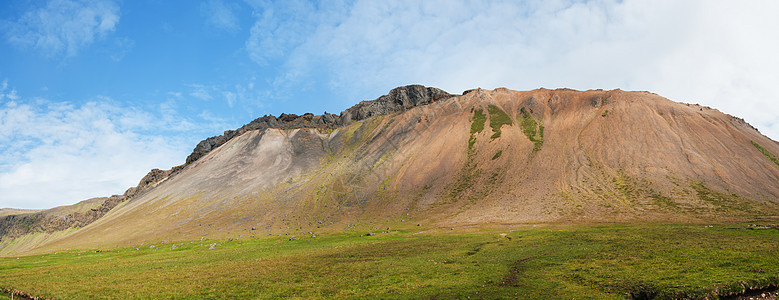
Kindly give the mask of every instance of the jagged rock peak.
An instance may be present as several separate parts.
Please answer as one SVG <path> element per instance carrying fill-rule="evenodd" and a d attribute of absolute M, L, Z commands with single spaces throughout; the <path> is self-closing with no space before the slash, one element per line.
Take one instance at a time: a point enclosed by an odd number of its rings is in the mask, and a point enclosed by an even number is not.
<path fill-rule="evenodd" d="M 363 101 L 341 113 L 341 117 L 344 123 L 366 119 L 375 116 L 388 114 L 409 109 L 414 107 L 428 104 L 443 99 L 451 97 L 452 95 L 440 89 L 432 87 L 427 87 L 420 85 L 410 85 L 399 87 L 391 90 L 388 94 L 371 101 Z"/>
<path fill-rule="evenodd" d="M 226 130 L 223 135 L 211 137 L 201 141 L 187 158 L 185 165 L 190 164 L 231 139 L 248 131 L 269 128 L 291 129 L 304 128 L 332 128 L 344 126 L 354 121 L 359 121 L 372 117 L 394 113 L 452 97 L 452 95 L 440 89 L 432 87 L 427 87 L 420 85 L 408 85 L 392 89 L 389 93 L 374 100 L 363 101 L 345 110 L 338 115 L 327 113 L 320 115 L 307 113 L 300 116 L 293 114 L 282 114 L 278 117 L 267 115 L 256 119 L 236 130 Z"/>

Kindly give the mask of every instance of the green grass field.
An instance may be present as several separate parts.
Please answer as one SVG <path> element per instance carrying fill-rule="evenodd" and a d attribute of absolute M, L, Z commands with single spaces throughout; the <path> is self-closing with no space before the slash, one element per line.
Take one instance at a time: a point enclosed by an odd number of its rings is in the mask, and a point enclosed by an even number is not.
<path fill-rule="evenodd" d="M 640 298 L 644 296 L 664 298 L 683 297 L 698 298 L 741 291 L 744 286 L 764 286 L 779 283 L 779 230 L 736 224 L 723 225 L 612 225 L 524 226 L 483 229 L 427 229 L 423 226 L 365 237 L 354 231 L 288 241 L 288 236 L 226 241 L 186 242 L 155 244 L 157 251 L 147 243 L 139 248 L 105 249 L 0 259 L 0 288 L 20 290 L 33 296 L 63 299 L 121 298 L 465 298 L 586 298 L 609 299 Z M 211 251 L 208 246 L 213 243 L 222 244 Z"/>

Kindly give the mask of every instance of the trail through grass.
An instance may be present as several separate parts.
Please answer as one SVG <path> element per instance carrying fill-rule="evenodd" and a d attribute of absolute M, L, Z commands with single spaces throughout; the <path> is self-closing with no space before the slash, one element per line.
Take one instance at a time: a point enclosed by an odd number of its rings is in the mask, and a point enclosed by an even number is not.
<path fill-rule="evenodd" d="M 420 227 L 362 238 L 356 232 L 333 234 L 288 242 L 288 236 L 232 241 L 179 242 L 174 250 L 172 243 L 145 246 L 101 251 L 72 251 L 36 256 L 0 258 L 0 288 L 21 290 L 34 296 L 68 299 L 116 298 L 271 298 L 289 297 L 310 298 L 516 298 L 584 298 L 621 299 L 632 296 L 683 297 L 699 298 L 741 290 L 743 285 L 760 286 L 779 283 L 779 229 L 750 230 L 747 225 L 625 225 L 582 226 L 454 230 L 435 229 L 416 234 Z M 222 244 L 209 251 L 210 243 Z"/>

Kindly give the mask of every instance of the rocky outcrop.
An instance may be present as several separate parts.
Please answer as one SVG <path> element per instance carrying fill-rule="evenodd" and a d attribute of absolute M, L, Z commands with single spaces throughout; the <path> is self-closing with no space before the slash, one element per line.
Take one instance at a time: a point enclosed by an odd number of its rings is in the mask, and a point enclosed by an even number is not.
<path fill-rule="evenodd" d="M 120 203 L 128 199 L 124 196 L 116 195 L 102 199 L 103 201 L 98 207 L 70 213 L 64 216 L 55 215 L 45 211 L 28 214 L 12 215 L 6 216 L 0 219 L 0 241 L 5 241 L 19 237 L 30 233 L 41 232 L 51 233 L 72 228 L 79 228 L 88 225 L 101 217 Z"/>
<path fill-rule="evenodd" d="M 211 137 L 201 141 L 187 158 L 184 166 L 188 165 L 235 137 L 241 135 L 247 131 L 270 128 L 288 129 L 307 128 L 334 128 L 343 126 L 355 121 L 360 121 L 368 118 L 407 110 L 414 107 L 424 105 L 454 96 L 440 89 L 418 85 L 409 85 L 392 89 L 388 94 L 371 101 L 363 101 L 352 107 L 345 110 L 339 115 L 331 114 L 326 112 L 321 115 L 307 113 L 300 116 L 293 114 L 282 114 L 278 117 L 267 115 L 256 119 L 236 130 L 226 130 L 223 135 Z"/>
<path fill-rule="evenodd" d="M 414 107 L 428 104 L 439 100 L 448 98 L 452 96 L 444 91 L 436 88 L 420 86 L 420 84 L 396 88 L 391 90 L 389 94 L 382 96 L 375 100 L 371 101 L 363 101 L 341 113 L 341 125 L 345 125 L 352 121 L 357 121 L 366 119 L 375 116 L 384 115 L 407 110 Z"/>
<path fill-rule="evenodd" d="M 154 186 L 158 183 L 164 181 L 173 171 L 178 169 L 167 170 L 153 169 L 143 177 L 137 186 L 129 188 L 124 194 L 123 197 L 129 199 L 134 197 L 144 191 Z"/>
<path fill-rule="evenodd" d="M 131 199 L 154 186 L 158 183 L 167 179 L 171 171 L 166 171 L 157 169 L 153 169 L 145 176 L 141 180 L 137 186 L 129 188 L 123 195 L 116 195 L 98 199 L 102 202 L 96 207 L 63 214 L 57 212 L 68 209 L 63 207 L 32 213 L 8 215 L 0 218 L 0 242 L 6 241 L 12 239 L 31 233 L 42 232 L 51 233 L 64 230 L 71 228 L 79 228 L 87 225 L 100 218 L 121 203 Z"/>

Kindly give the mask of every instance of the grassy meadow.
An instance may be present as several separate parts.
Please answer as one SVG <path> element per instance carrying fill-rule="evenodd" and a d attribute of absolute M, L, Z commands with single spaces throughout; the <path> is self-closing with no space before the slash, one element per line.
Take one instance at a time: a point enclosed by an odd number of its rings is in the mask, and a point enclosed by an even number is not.
<path fill-rule="evenodd" d="M 709 225 L 657 225 L 606 225 L 524 226 L 484 228 L 430 228 L 414 226 L 372 236 L 359 236 L 367 231 L 352 230 L 289 240 L 289 236 L 269 236 L 228 241 L 224 240 L 186 241 L 146 244 L 128 248 L 62 252 L 33 256 L 0 258 L 0 287 L 6 291 L 16 290 L 35 297 L 66 299 L 133 298 L 490 298 L 592 298 L 598 299 L 708 297 L 743 291 L 745 286 L 758 287 L 779 283 L 779 230 L 745 224 Z"/>

